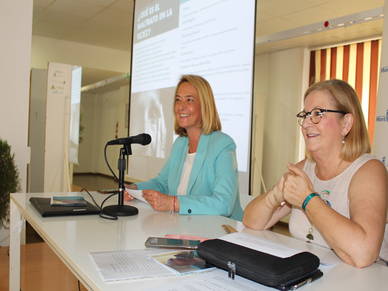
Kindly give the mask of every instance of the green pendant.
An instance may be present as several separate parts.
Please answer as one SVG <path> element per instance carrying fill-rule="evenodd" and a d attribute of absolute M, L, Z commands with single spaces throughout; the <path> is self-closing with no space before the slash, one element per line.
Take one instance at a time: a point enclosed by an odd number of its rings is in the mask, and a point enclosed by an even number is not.
<path fill-rule="evenodd" d="M 312 234 L 310 233 L 309 232 L 306 236 L 307 239 L 309 240 L 313 240 L 314 238 Z"/>

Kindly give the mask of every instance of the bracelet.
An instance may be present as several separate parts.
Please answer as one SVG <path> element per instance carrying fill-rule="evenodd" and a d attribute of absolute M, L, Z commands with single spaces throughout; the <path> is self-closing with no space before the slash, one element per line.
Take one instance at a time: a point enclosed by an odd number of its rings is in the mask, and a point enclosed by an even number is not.
<path fill-rule="evenodd" d="M 172 196 L 172 201 L 171 199 L 172 203 L 172 204 L 170 208 L 170 212 L 173 213 L 175 208 L 174 204 L 175 200 L 175 196 Z"/>
<path fill-rule="evenodd" d="M 173 196 L 173 211 L 175 214 L 176 210 L 176 196 Z"/>
<path fill-rule="evenodd" d="M 302 207 L 303 210 L 305 211 L 308 204 L 312 198 L 317 196 L 320 197 L 320 195 L 316 193 L 312 192 L 314 193 L 309 194 L 305 199 L 303 202 Z"/>

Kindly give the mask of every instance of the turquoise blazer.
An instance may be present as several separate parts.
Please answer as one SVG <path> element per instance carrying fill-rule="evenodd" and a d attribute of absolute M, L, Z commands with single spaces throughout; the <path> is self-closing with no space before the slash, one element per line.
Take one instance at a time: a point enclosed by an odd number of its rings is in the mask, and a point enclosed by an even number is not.
<path fill-rule="evenodd" d="M 243 212 L 240 204 L 238 182 L 238 173 L 236 157 L 236 146 L 232 138 L 218 130 L 208 135 L 202 134 L 198 145 L 192 170 L 190 176 L 186 195 L 177 195 L 177 189 L 179 185 L 184 163 L 188 152 L 188 137 L 178 137 L 173 145 L 170 157 L 162 169 L 158 176 L 145 182 L 136 183 L 138 189 L 150 189 L 158 191 L 165 194 L 177 196 L 180 207 L 179 214 L 197 215 L 220 215 L 232 218 L 238 220 L 242 219 Z"/>

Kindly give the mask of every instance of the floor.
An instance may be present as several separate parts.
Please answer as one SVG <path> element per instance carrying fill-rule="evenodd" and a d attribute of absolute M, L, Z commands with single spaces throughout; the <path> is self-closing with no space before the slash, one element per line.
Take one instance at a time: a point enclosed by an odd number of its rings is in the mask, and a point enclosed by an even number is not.
<path fill-rule="evenodd" d="M 39 243 L 32 243 L 21 246 L 21 291 L 43 291 L 47 290 L 64 291 L 68 291 L 87 290 L 78 281 L 76 278 L 49 248 L 46 243 L 41 242 Z M 9 264 L 8 247 L 0 247 L 0 290 L 3 291 L 9 290 Z"/>
<path fill-rule="evenodd" d="M 35 231 L 27 224 L 26 231 L 26 236 L 27 244 L 21 247 L 21 291 L 41 291 L 50 290 L 61 291 L 81 291 L 86 290 L 78 281 L 74 276 L 43 241 Z M 102 175 L 90 175 L 82 174 L 73 176 L 73 191 L 79 191 L 83 188 L 93 191 L 101 189 L 108 189 L 117 188 L 117 184 L 110 178 Z M 9 289 L 8 281 L 9 271 L 9 262 L 8 247 L 0 247 L 0 291 L 5 291 Z M 272 228 L 273 231 L 287 235 L 289 235 L 288 226 L 285 222 L 280 222 Z"/>

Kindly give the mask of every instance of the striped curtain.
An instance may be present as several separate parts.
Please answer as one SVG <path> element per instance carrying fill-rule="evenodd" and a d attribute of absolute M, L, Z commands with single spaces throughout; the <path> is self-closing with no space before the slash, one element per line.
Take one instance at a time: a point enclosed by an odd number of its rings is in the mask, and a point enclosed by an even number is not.
<path fill-rule="evenodd" d="M 331 79 L 341 79 L 348 82 L 356 91 L 360 99 L 364 116 L 367 123 L 370 141 L 373 141 L 376 110 L 376 102 L 380 61 L 381 39 L 367 41 L 348 44 L 334 47 L 318 49 L 311 51 L 310 56 L 310 68 L 309 79 L 310 85 L 319 81 Z"/>

